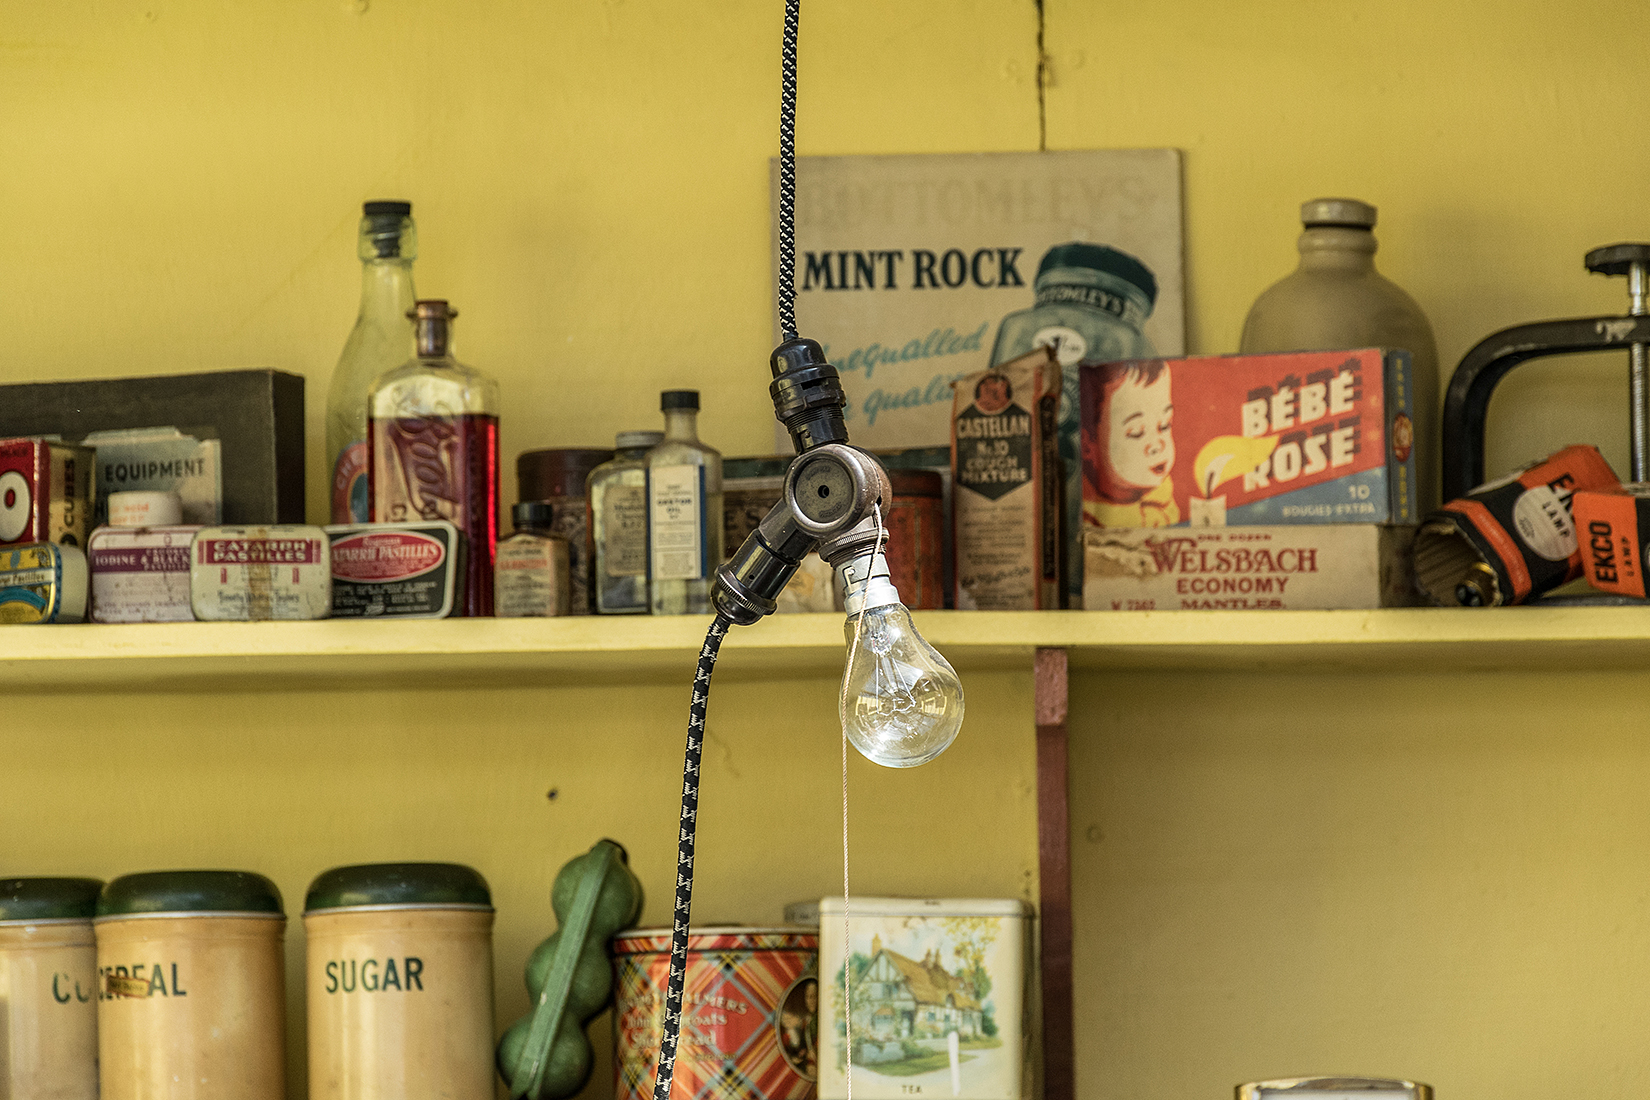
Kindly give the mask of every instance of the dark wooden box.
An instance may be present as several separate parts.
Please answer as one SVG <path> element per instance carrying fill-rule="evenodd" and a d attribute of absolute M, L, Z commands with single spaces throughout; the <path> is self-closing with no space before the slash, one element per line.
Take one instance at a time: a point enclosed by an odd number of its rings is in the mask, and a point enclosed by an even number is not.
<path fill-rule="evenodd" d="M 56 434 L 75 442 L 93 431 L 171 426 L 191 436 L 222 440 L 223 522 L 227 524 L 302 523 L 305 518 L 305 445 L 304 378 L 275 370 L 239 370 L 149 377 L 31 383 L 0 385 L 0 438 Z"/>

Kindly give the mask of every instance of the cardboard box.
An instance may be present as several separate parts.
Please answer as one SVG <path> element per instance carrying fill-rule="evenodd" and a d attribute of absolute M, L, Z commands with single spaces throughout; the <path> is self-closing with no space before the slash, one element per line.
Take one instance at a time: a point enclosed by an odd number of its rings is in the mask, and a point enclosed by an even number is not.
<path fill-rule="evenodd" d="M 1356 609 L 1420 605 L 1423 601 L 1415 585 L 1412 566 L 1413 526 L 1350 524 L 1207 528 L 1088 528 L 1085 532 L 1085 608 L 1091 610 L 1247 610 Z"/>
<path fill-rule="evenodd" d="M 108 494 L 126 491 L 157 491 L 178 493 L 182 508 L 182 523 L 203 526 L 220 524 L 223 515 L 222 440 L 196 439 L 167 426 L 143 429 L 89 432 L 82 442 L 97 450 L 98 489 L 96 507 L 98 524 L 108 523 Z"/>
<path fill-rule="evenodd" d="M 1081 373 L 1084 524 L 1105 527 L 1207 526 L 1301 524 L 1409 524 L 1418 522 L 1409 352 L 1365 349 L 1083 364 Z"/>
<path fill-rule="evenodd" d="M 0 436 L 57 435 L 78 441 L 91 432 L 168 426 L 196 440 L 221 440 L 222 522 L 232 524 L 302 523 L 304 516 L 305 430 L 303 377 L 272 370 L 243 370 L 149 377 L 0 385 Z"/>
<path fill-rule="evenodd" d="M 0 439 L 0 546 L 44 542 L 83 548 L 92 529 L 92 514 L 95 503 L 94 454 L 90 449 L 45 439 Z"/>
<path fill-rule="evenodd" d="M 1042 348 L 1004 365 L 956 381 L 952 435 L 953 532 L 955 571 L 955 608 L 965 610 L 1029 610 L 1060 607 L 1061 481 L 1056 445 L 1056 413 L 1061 387 L 1060 367 L 1049 348 Z"/>

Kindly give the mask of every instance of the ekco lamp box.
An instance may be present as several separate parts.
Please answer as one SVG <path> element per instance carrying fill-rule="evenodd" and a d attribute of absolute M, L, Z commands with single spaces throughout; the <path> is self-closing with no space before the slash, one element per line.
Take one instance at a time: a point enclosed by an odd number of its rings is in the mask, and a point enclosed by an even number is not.
<path fill-rule="evenodd" d="M 1077 362 L 1108 344 L 1107 331 L 1131 329 L 1131 350 L 1111 357 L 1184 354 L 1184 325 L 1180 153 L 1172 148 L 1046 152 L 798 158 L 796 163 L 795 306 L 800 335 L 820 341 L 838 371 L 848 400 L 845 415 L 855 445 L 871 450 L 947 446 L 950 438 L 951 382 L 1027 353 L 1035 345 L 1054 345 L 1066 375 L 1061 417 L 1076 444 Z M 1080 241 L 1079 253 L 1108 257 L 1151 289 L 1119 284 L 1117 273 L 1057 262 Z M 772 204 L 778 221 L 778 161 L 772 163 Z M 779 450 L 789 454 L 791 442 L 781 427 L 776 434 Z M 777 271 L 777 224 L 772 241 Z"/>
<path fill-rule="evenodd" d="M 850 957 L 853 1070 L 853 1095 L 864 1100 L 906 1100 L 915 1095 L 971 1100 L 1019 1100 L 1030 1095 L 1025 985 L 1029 947 L 1027 905 L 1012 899 L 852 898 L 845 951 L 842 897 L 831 897 L 820 903 L 820 953 L 819 1100 L 845 1100 L 847 1094 L 848 1015 L 844 997 L 844 957 Z"/>
<path fill-rule="evenodd" d="M 1128 527 L 1331 524 L 1411 524 L 1417 522 L 1410 353 L 1396 350 L 1359 350 L 1141 360 L 1082 365 L 1083 526 Z"/>

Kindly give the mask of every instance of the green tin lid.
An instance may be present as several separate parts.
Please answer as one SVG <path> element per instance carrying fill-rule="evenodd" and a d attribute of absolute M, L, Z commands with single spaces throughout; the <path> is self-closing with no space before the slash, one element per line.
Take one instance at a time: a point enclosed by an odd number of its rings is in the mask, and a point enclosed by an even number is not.
<path fill-rule="evenodd" d="M 0 921 L 89 920 L 95 915 L 99 893 L 103 886 L 102 880 L 76 877 L 32 877 L 0 879 Z"/>
<path fill-rule="evenodd" d="M 305 901 L 305 912 L 339 908 L 369 906 L 458 906 L 491 908 L 490 889 L 481 874 L 468 866 L 448 863 L 383 863 L 340 867 L 323 872 L 310 884 Z"/>
<path fill-rule="evenodd" d="M 119 877 L 104 886 L 97 907 L 98 918 L 161 913 L 207 912 L 284 914 L 281 895 L 275 884 L 266 877 L 252 872 L 213 870 L 176 870 L 130 874 Z"/>

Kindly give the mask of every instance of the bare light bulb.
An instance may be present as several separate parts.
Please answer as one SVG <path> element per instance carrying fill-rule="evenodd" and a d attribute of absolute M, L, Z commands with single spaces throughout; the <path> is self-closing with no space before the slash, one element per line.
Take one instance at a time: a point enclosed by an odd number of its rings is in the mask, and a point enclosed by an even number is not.
<path fill-rule="evenodd" d="M 843 681 L 843 717 L 849 741 L 869 760 L 887 767 L 912 767 L 931 761 L 954 742 L 964 717 L 964 696 L 959 678 L 947 660 L 920 635 L 890 578 L 881 553 L 854 559 L 842 568 L 846 582 L 847 635 L 850 657 Z"/>

